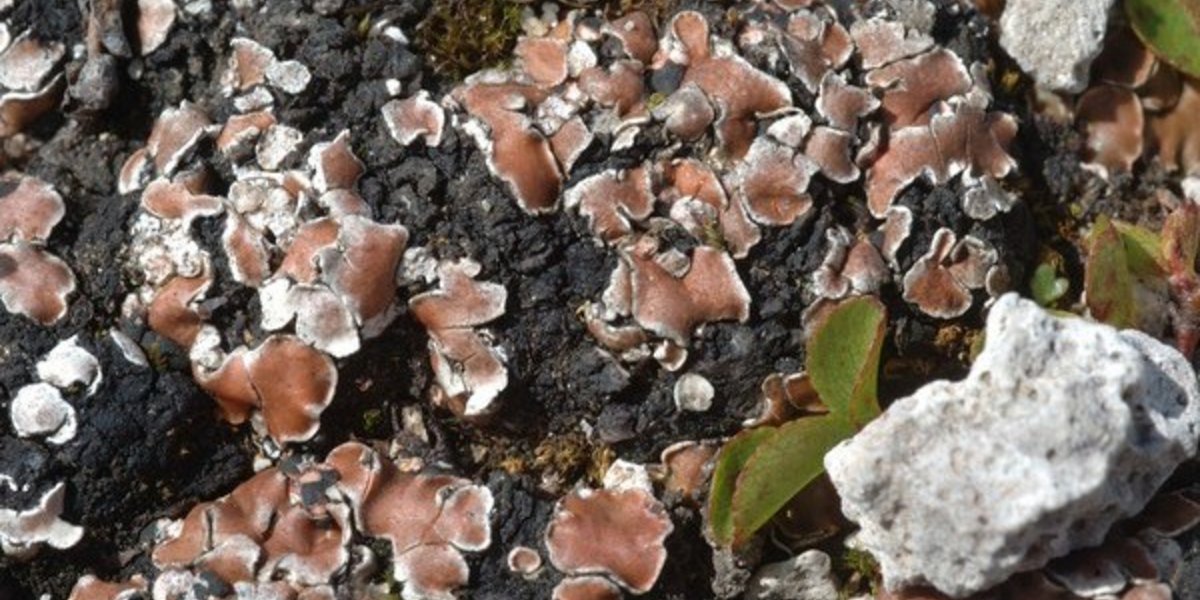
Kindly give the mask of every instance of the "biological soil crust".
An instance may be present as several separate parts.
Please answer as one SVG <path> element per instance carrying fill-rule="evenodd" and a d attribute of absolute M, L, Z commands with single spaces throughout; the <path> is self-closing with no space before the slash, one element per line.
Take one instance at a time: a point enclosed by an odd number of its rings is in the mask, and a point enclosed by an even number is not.
<path fill-rule="evenodd" d="M 709 412 L 678 412 L 671 393 L 678 376 L 649 361 L 629 367 L 598 351 L 577 313 L 584 302 L 600 296 L 616 263 L 615 255 L 596 244 L 583 221 L 564 211 L 534 218 L 521 211 L 469 139 L 453 127 L 439 148 L 403 148 L 390 137 L 379 111 L 390 98 L 385 81 L 442 95 L 475 67 L 468 54 L 497 60 L 510 50 L 521 5 L 490 1 L 481 13 L 469 0 L 353 1 L 324 16 L 307 1 L 279 0 L 240 14 L 227 2 L 214 2 L 210 13 L 179 22 L 161 50 L 125 64 L 114 108 L 98 114 L 67 110 L 44 117 L 26 132 L 32 144 L 9 153 L 9 167 L 52 183 L 67 203 L 66 216 L 47 246 L 71 265 L 79 284 L 66 318 L 49 328 L 6 314 L 0 316 L 0 398 L 33 381 L 35 363 L 60 341 L 76 335 L 106 368 L 101 389 L 77 406 L 80 428 L 74 443 L 58 448 L 16 437 L 7 419 L 0 419 L 0 470 L 27 487 L 0 487 L 0 507 L 28 507 L 55 482 L 66 481 L 70 490 L 63 518 L 86 528 L 85 540 L 68 551 L 44 551 L 29 562 L 0 557 L 0 598 L 64 597 L 85 572 L 115 580 L 148 567 L 146 530 L 159 518 L 179 518 L 195 503 L 219 497 L 250 476 L 256 451 L 249 427 L 233 428 L 215 417 L 213 401 L 191 380 L 188 357 L 170 342 L 122 317 L 122 301 L 135 288 L 136 276 L 123 268 L 138 198 L 117 193 L 116 176 L 127 156 L 143 145 L 157 114 L 186 100 L 211 108 L 224 102 L 219 81 L 233 36 L 245 36 L 311 69 L 314 85 L 276 107 L 278 117 L 305 134 L 306 143 L 329 140 L 344 129 L 367 170 L 358 187 L 378 222 L 401 222 L 410 232 L 409 247 L 424 246 L 441 258 L 471 257 L 482 265 L 483 278 L 508 289 L 508 311 L 491 329 L 507 350 L 509 381 L 501 414 L 485 428 L 469 426 L 429 404 L 430 371 L 425 330 L 407 314 L 342 362 L 336 398 L 314 439 L 292 451 L 319 457 L 344 440 L 399 441 L 405 452 L 489 485 L 497 499 L 492 549 L 472 558 L 471 598 L 547 598 L 554 579 L 523 580 L 506 572 L 504 554 L 515 544 L 538 546 L 555 500 L 578 481 L 596 482 L 614 458 L 651 463 L 673 441 L 718 439 L 736 432 L 758 409 L 759 387 L 767 375 L 801 370 L 801 290 L 823 258 L 826 228 L 868 219 L 862 200 L 840 185 L 813 185 L 818 214 L 791 227 L 770 228 L 738 270 L 753 300 L 748 322 L 709 324 L 691 342 L 687 372 L 703 374 L 718 391 Z M 997 106 L 1020 117 L 1023 127 L 1013 149 L 1025 202 L 976 233 L 999 249 L 1021 282 L 1046 247 L 1061 253 L 1076 291 L 1082 278 L 1073 241 L 1059 235 L 1092 213 L 1115 211 L 1137 214 L 1153 178 L 1124 184 L 1125 196 L 1080 188 L 1077 135 L 1032 114 L 1023 100 L 1026 84 L 995 49 L 982 16 L 940 12 L 934 38 L 968 59 L 990 64 Z M 931 378 L 961 376 L 980 320 L 979 308 L 947 324 L 916 316 L 891 289 L 883 295 L 893 315 L 880 388 L 887 400 L 902 395 Z M 711 596 L 711 551 L 702 538 L 700 511 L 683 504 L 674 507 L 667 568 L 649 598 L 702 598 Z M 16 0 L 14 27 L 73 47 L 83 41 L 84 25 L 74 0 Z M 225 335 L 262 339 L 257 295 L 232 283 L 228 265 L 218 258 L 213 320 Z M 967 230 L 953 191 L 916 184 L 898 202 L 916 209 L 915 238 L 923 248 L 938 226 Z M 595 146 L 572 173 L 569 185 L 605 169 L 637 165 L 639 149 L 609 156 Z M 647 6 L 660 20 L 676 8 L 700 9 L 725 33 L 737 23 L 721 2 L 660 2 Z M 122 358 L 106 336 L 118 326 L 146 348 L 152 369 L 137 368 Z M 406 49 L 368 34 L 373 21 L 386 15 L 415 41 Z M 418 407 L 430 437 L 425 443 L 403 427 L 403 407 Z M 220 245 L 221 219 L 200 219 L 195 232 L 211 250 Z M 456 10 L 486 16 L 476 32 L 471 18 L 450 32 L 444 19 Z M 454 48 L 454 37 L 479 35 L 483 47 Z M 917 259 L 911 253 L 898 257 L 905 269 Z M 686 252 L 695 240 L 670 241 Z M 612 15 L 636 7 L 613 3 Z"/>

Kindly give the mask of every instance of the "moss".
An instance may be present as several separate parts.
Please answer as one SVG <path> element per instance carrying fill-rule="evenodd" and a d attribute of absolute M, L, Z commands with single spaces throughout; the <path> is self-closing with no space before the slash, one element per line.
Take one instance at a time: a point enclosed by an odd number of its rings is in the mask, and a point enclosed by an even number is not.
<path fill-rule="evenodd" d="M 879 565 L 870 553 L 859 549 L 849 548 L 844 555 L 843 559 L 847 567 L 852 571 L 861 575 L 868 580 L 873 580 L 878 577 Z"/>
<path fill-rule="evenodd" d="M 423 52 L 438 73 L 457 79 L 484 68 L 499 66 L 508 61 L 521 30 L 521 15 L 524 4 L 502 0 L 445 0 L 434 3 L 432 11 L 417 28 L 414 41 L 418 49 Z"/>
<path fill-rule="evenodd" d="M 616 459 L 616 454 L 614 450 L 607 446 L 600 446 L 592 449 L 590 463 L 587 474 L 592 484 L 598 487 L 602 486 L 604 476 Z"/>
<path fill-rule="evenodd" d="M 362 415 L 362 422 L 363 430 L 369 432 L 376 432 L 381 424 L 383 423 L 383 411 L 377 408 L 373 408 L 365 411 Z"/>
<path fill-rule="evenodd" d="M 944 356 L 966 363 L 970 363 L 971 351 L 974 341 L 979 334 L 980 330 L 958 324 L 947 324 L 938 328 L 934 341 L 934 345 L 938 352 Z"/>
<path fill-rule="evenodd" d="M 712 247 L 722 250 L 726 250 L 727 248 L 723 235 L 719 227 L 719 222 L 706 222 L 703 227 L 702 236 L 705 244 Z"/>
<path fill-rule="evenodd" d="M 577 478 L 588 470 L 591 463 L 592 450 L 584 436 L 578 433 L 571 433 L 566 435 L 552 436 L 542 441 L 533 451 L 533 468 L 545 473 L 551 473 L 566 482 Z"/>
<path fill-rule="evenodd" d="M 609 0 L 605 5 L 605 14 L 610 18 L 615 18 L 633 11 L 641 11 L 647 14 L 655 24 L 661 27 L 671 15 L 680 8 L 681 0 Z"/>
<path fill-rule="evenodd" d="M 666 101 L 667 95 L 661 92 L 655 92 L 649 96 L 646 102 L 646 105 L 649 110 L 653 110 L 659 107 Z"/>
<path fill-rule="evenodd" d="M 524 458 L 519 456 L 506 456 L 501 459 L 497 463 L 499 467 L 508 474 L 514 476 L 526 472 L 529 467 Z"/>
<path fill-rule="evenodd" d="M 534 466 L 538 468 L 554 468 L 559 470 L 579 467 L 584 461 L 584 440 L 579 436 L 569 434 L 561 436 L 552 436 L 543 440 L 534 450 Z"/>
<path fill-rule="evenodd" d="M 932 357 L 907 356 L 903 357 L 893 357 L 885 361 L 882 371 L 882 378 L 889 381 L 902 380 L 912 381 L 917 380 L 926 380 L 930 378 L 937 372 L 939 360 Z"/>
<path fill-rule="evenodd" d="M 476 468 L 486 471 L 500 470 L 512 476 L 527 474 L 533 468 L 530 456 L 534 451 L 533 447 L 529 445 L 530 440 L 508 438 L 495 432 L 486 432 L 471 428 L 465 428 L 458 431 L 471 446 L 487 448 L 486 452 L 477 458 Z"/>
<path fill-rule="evenodd" d="M 878 591 L 880 577 L 879 566 L 871 554 L 865 551 L 849 548 L 838 559 L 835 568 L 839 571 L 847 574 L 846 581 L 839 593 L 840 598 L 853 598 L 868 592 L 873 598 Z"/>
<path fill-rule="evenodd" d="M 1000 83 L 1006 93 L 1015 93 L 1017 87 L 1020 83 L 1021 76 L 1020 72 L 1013 70 L 1007 70 L 1000 76 Z"/>
<path fill-rule="evenodd" d="M 159 342 L 154 342 L 145 348 L 147 359 L 152 368 L 157 372 L 161 373 L 167 371 L 169 364 L 169 357 L 161 346 Z"/>
<path fill-rule="evenodd" d="M 487 68 L 505 66 L 511 61 L 513 48 L 521 32 L 522 11 L 528 6 L 538 11 L 538 4 L 512 0 L 440 0 L 433 3 L 432 11 L 417 27 L 414 38 L 415 46 L 424 53 L 434 69 L 440 74 L 459 80 L 474 72 Z M 635 11 L 645 12 L 660 31 L 671 16 L 683 7 L 683 0 L 607 0 L 598 3 L 585 0 L 560 0 L 559 3 L 565 11 L 577 8 L 598 9 L 607 19 L 614 19 Z M 738 19 L 740 14 L 731 9 L 725 15 L 727 19 Z M 716 4 L 733 5 L 733 0 L 718 0 Z"/>
<path fill-rule="evenodd" d="M 366 39 L 369 34 L 372 22 L 370 13 L 363 15 L 359 21 L 355 31 L 360 39 Z"/>

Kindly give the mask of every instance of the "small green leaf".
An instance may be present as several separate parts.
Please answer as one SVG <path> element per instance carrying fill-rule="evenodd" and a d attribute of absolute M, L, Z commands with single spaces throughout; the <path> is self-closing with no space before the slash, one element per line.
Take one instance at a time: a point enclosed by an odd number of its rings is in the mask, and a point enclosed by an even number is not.
<path fill-rule="evenodd" d="M 1200 206 L 1188 202 L 1172 212 L 1164 222 L 1162 233 L 1162 252 L 1168 269 L 1172 276 L 1194 276 L 1198 247 L 1200 247 Z"/>
<path fill-rule="evenodd" d="M 1188 74 L 1200 77 L 1200 0 L 1125 0 L 1126 13 L 1134 30 L 1152 51 L 1165 61 Z"/>
<path fill-rule="evenodd" d="M 847 422 L 831 414 L 815 417 L 802 418 L 780 426 L 775 434 L 761 441 L 738 475 L 732 501 L 733 544 L 738 545 L 746 541 L 775 515 L 787 502 L 824 471 L 823 459 L 826 453 L 841 441 L 853 435 L 854 431 Z"/>
<path fill-rule="evenodd" d="M 736 481 L 743 467 L 762 442 L 776 434 L 777 428 L 762 427 L 754 429 L 744 430 L 726 442 L 720 451 L 713 474 L 709 502 L 709 523 L 714 540 L 721 545 L 728 545 L 732 543 L 734 535 L 734 526 L 732 514 L 732 505 Z"/>
<path fill-rule="evenodd" d="M 762 428 L 742 432 L 725 444 L 717 461 L 709 502 L 709 521 L 714 540 L 723 545 L 744 543 L 793 497 L 824 471 L 823 460 L 827 451 L 880 413 L 877 397 L 877 384 L 881 353 L 886 327 L 886 310 L 878 300 L 870 297 L 848 299 L 834 307 L 816 327 L 807 345 L 807 369 L 815 389 L 831 413 L 825 415 L 794 420 L 777 428 Z"/>
<path fill-rule="evenodd" d="M 839 303 L 816 327 L 807 344 L 807 369 L 817 393 L 832 415 L 848 421 L 857 429 L 879 414 L 876 389 L 882 345 L 886 329 L 886 310 L 880 302 L 872 297 L 858 297 Z"/>
<path fill-rule="evenodd" d="M 1034 300 L 1040 305 L 1044 307 L 1052 305 L 1065 295 L 1069 288 L 1069 283 L 1067 279 L 1058 276 L 1057 270 L 1053 264 L 1047 262 L 1039 265 L 1035 270 L 1030 282 L 1030 289 Z"/>
<path fill-rule="evenodd" d="M 1130 271 L 1125 244 L 1117 229 L 1107 217 L 1101 216 L 1097 220 L 1089 237 L 1088 257 L 1085 272 L 1085 288 L 1088 306 L 1094 318 L 1119 328 L 1134 327 L 1138 322 L 1134 300 L 1134 277 Z"/>
<path fill-rule="evenodd" d="M 1148 277 L 1159 276 L 1166 272 L 1167 267 L 1163 250 L 1163 242 L 1159 235 L 1145 228 L 1135 225 L 1118 221 L 1112 221 L 1123 241 L 1128 262 L 1131 273 L 1139 277 Z"/>

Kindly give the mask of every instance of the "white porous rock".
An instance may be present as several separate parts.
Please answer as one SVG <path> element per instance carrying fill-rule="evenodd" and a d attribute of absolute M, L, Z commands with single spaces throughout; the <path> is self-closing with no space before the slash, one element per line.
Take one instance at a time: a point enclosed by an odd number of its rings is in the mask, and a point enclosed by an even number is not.
<path fill-rule="evenodd" d="M 744 597 L 747 600 L 838 600 L 839 596 L 838 588 L 831 572 L 832 561 L 828 555 L 818 550 L 809 550 L 786 561 L 768 564 L 760 567 L 751 579 Z"/>
<path fill-rule="evenodd" d="M 1089 67 L 1101 50 L 1109 16 L 1114 0 L 1009 0 L 1000 21 L 1001 32 L 1000 44 L 1041 86 L 1057 91 L 1077 93 L 1087 87 Z"/>
<path fill-rule="evenodd" d="M 703 412 L 709 410 L 712 406 L 712 402 L 715 395 L 715 388 L 707 379 L 700 375 L 692 373 L 686 373 L 679 378 L 674 386 L 673 393 L 676 406 L 681 411 Z"/>
<path fill-rule="evenodd" d="M 935 381 L 891 405 L 883 415 L 826 455 L 825 466 L 842 500 L 843 513 L 861 526 L 859 542 L 878 559 L 888 588 L 927 584 L 960 598 L 1002 582 L 1013 573 L 1038 568 L 1076 548 L 1098 545 L 1115 521 L 1139 512 L 1179 463 L 1196 454 L 1200 412 L 1200 389 L 1187 360 L 1177 351 L 1141 333 L 1116 329 L 1079 318 L 1057 318 L 1029 301 L 1007 293 L 995 303 L 988 318 L 985 347 L 962 382 Z"/>

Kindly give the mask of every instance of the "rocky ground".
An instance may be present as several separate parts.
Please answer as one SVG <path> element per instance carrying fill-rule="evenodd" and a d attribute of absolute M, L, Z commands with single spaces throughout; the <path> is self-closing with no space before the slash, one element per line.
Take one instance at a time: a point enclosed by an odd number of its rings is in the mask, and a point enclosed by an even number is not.
<path fill-rule="evenodd" d="M 732 558 L 706 535 L 707 469 L 696 483 L 660 465 L 663 451 L 681 441 L 718 446 L 761 416 L 766 378 L 805 369 L 805 340 L 817 310 L 846 296 L 878 296 L 888 311 L 878 395 L 885 406 L 935 379 L 962 379 L 970 369 L 990 304 L 1006 290 L 1029 296 L 1034 268 L 1052 263 L 1067 286 L 1055 307 L 1083 313 L 1085 235 L 1097 215 L 1112 216 L 1155 228 L 1184 195 L 1187 166 L 1135 155 L 1136 167 L 1097 175 L 1086 127 L 1048 107 L 1033 78 L 1000 47 L 995 5 L 946 0 L 827 2 L 622 1 L 540 5 L 495 0 L 0 0 L 0 47 L 30 39 L 43 50 L 61 48 L 33 88 L 52 91 L 50 107 L 28 118 L 0 107 L 0 198 L 14 198 L 22 177 L 36 178 L 55 190 L 64 209 L 41 239 L 21 239 L 13 201 L 0 199 L 0 251 L 29 243 L 66 264 L 74 280 L 62 314 L 40 319 L 13 308 L 25 287 L 0 287 L 0 405 L 15 416 L 21 391 L 38 385 L 64 400 L 74 422 L 30 434 L 12 418 L 0 419 L 0 598 L 66 598 L 84 575 L 152 590 L 155 597 L 452 597 L 399 580 L 403 534 L 371 521 L 370 494 L 350 491 L 354 469 L 334 459 L 352 440 L 403 478 L 447 473 L 494 504 L 484 518 L 486 544 L 422 539 L 470 567 L 460 598 L 542 598 L 574 574 L 601 573 L 597 595 L 555 597 L 734 598 L 757 567 L 817 548 L 832 556 L 833 598 L 876 593 L 880 573 L 866 554 L 846 549 L 852 526 L 837 514 L 814 543 L 809 521 L 829 513 L 799 502 L 759 534 L 756 550 Z M 890 97 L 892 87 L 871 88 L 867 42 L 846 38 L 842 59 L 818 66 L 866 90 L 867 101 L 844 127 L 781 35 L 797 35 L 790 11 L 809 11 L 828 31 L 877 18 L 923 39 L 921 52 L 943 51 L 962 70 L 932 73 L 928 82 L 964 78 L 952 96 L 981 98 L 999 154 L 971 147 L 945 176 L 915 171 L 890 197 L 881 192 L 886 154 L 863 149 L 916 123 L 936 98 Z M 376 290 L 383 281 L 386 308 L 375 332 L 355 304 L 349 326 L 322 330 L 348 309 L 308 317 L 318 333 L 303 333 L 304 315 L 269 325 L 279 307 L 229 247 L 230 222 L 250 222 L 268 276 L 299 247 L 298 229 L 327 218 L 346 231 L 407 232 L 399 246 L 355 253 L 355 240 L 318 260 L 345 260 L 352 271 L 394 253 L 394 262 L 353 282 Z M 566 167 L 563 155 L 548 160 L 557 182 L 532 190 L 504 179 L 520 169 L 537 169 L 545 143 L 503 145 L 505 119 L 588 77 L 574 71 L 522 88 L 522 106 L 470 98 L 487 67 L 533 73 L 545 58 L 524 40 L 555 38 L 555 24 L 577 22 L 572 58 L 603 69 L 638 63 L 633 99 L 603 78 L 578 114 L 594 137 Z M 666 562 L 643 587 L 609 568 L 565 568 L 545 550 L 547 528 L 581 487 L 645 496 L 647 531 L 668 524 L 662 536 L 634 549 Z M 171 564 L 162 550 L 193 526 L 170 523 L 226 496 L 260 472 L 276 477 L 285 500 L 253 536 L 265 549 L 245 581 L 283 579 L 296 589 L 252 592 L 195 557 Z M 699 86 L 728 115 L 742 99 L 737 86 L 773 79 L 787 91 L 786 105 L 746 110 L 748 147 L 736 149 L 732 134 L 681 135 L 659 112 L 679 90 L 686 68 L 706 64 L 685 32 L 686 14 L 705 19 L 717 57 L 737 54 L 742 82 Z M 831 164 L 767 183 L 761 206 L 748 141 L 785 148 L 767 129 L 798 113 L 846 141 L 854 176 L 837 176 Z M 709 165 L 737 209 L 699 224 L 678 215 L 663 165 L 690 158 Z M 304 537 L 302 552 L 273 537 L 297 505 L 347 552 L 324 578 L 270 563 L 281 554 L 323 556 L 325 544 Z M 274 375 L 250 374 L 248 398 L 204 382 L 269 341 L 294 332 L 297 350 Z M 611 205 L 624 187 L 567 207 L 570 191 L 606 173 L 654 171 L 650 210 Z M 661 286 L 665 316 L 609 315 L 620 269 L 658 269 L 631 294 Z M 930 261 L 943 236 L 973 241 L 935 260 L 980 272 L 973 284 L 955 280 L 921 297 L 906 277 Z M 162 134 L 165 112 L 193 104 L 207 121 L 165 167 L 166 141 L 139 167 L 137 155 Z M 426 98 L 446 122 L 436 141 L 428 129 L 403 144 L 388 114 L 398 101 Z M 258 207 L 237 217 L 238 183 L 305 186 L 289 215 Z M 240 116 L 269 114 L 283 142 L 279 161 L 266 159 L 267 126 L 240 152 L 221 139 Z M 352 159 L 309 160 L 309 149 L 346 133 L 361 172 L 345 185 L 328 183 Z M 1181 538 L 1175 580 L 1177 598 L 1196 593 L 1195 540 Z M 668 287 L 687 279 L 669 264 L 680 257 L 695 273 L 704 251 L 730 266 L 725 277 Z M 89 353 L 96 368 L 57 385 L 53 373 L 73 373 L 80 363 L 47 359 L 65 340 Z M 0 104 L 23 91 L 19 78 L 37 59 L 0 60 Z M 644 53 L 604 24 L 634 13 L 650 28 Z M 167 217 L 149 205 L 154 182 L 172 185 L 183 209 L 199 216 Z M 828 257 L 864 239 L 874 269 L 863 276 Z M 510 565 L 510 551 L 524 545 L 547 564 L 527 575 Z M 208 288 L 181 300 L 161 301 L 172 283 L 198 277 Z M 353 519 L 304 495 L 311 474 Z M 237 47 L 263 49 L 284 76 L 238 57 Z M 328 395 L 305 396 L 327 363 L 337 380 Z M 681 382 L 705 381 L 699 406 L 681 406 Z M 466 291 L 448 291 L 456 261 L 469 260 Z M 823 268 L 853 281 L 833 293 L 817 278 Z M 910 218 L 900 245 L 886 251 L 891 222 Z M 614 483 L 612 465 L 632 462 L 637 482 Z M 989 210 L 967 209 L 962 198 L 985 189 Z M 1188 464 L 1166 486 L 1169 491 L 1195 484 Z M 12 254 L 0 254 L 0 281 L 19 272 Z M 634 345 L 598 340 L 596 330 L 636 337 Z M 348 190 L 346 206 L 327 203 L 329 189 Z M 548 191 L 552 208 L 538 210 L 529 194 Z M 172 592 L 162 572 L 188 573 Z M 739 250 L 739 224 L 758 233 Z M 343 352 L 330 339 L 350 335 L 355 347 Z M 268 399 L 273 379 L 295 385 Z"/>

